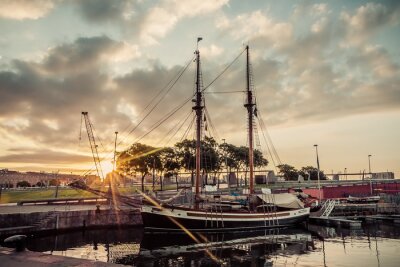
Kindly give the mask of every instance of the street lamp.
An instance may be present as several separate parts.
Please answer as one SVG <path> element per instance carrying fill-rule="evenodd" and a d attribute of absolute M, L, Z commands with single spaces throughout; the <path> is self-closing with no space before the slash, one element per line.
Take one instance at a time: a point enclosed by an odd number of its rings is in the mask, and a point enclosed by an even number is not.
<path fill-rule="evenodd" d="M 370 191 L 371 195 L 373 195 L 372 180 L 371 166 L 370 159 L 372 155 L 368 155 L 369 170 L 370 178 Z"/>
<path fill-rule="evenodd" d="M 347 181 L 347 168 L 345 168 L 344 171 L 345 180 Z"/>
<path fill-rule="evenodd" d="M 224 146 L 225 162 L 226 172 L 227 182 L 228 188 L 230 187 L 229 184 L 229 177 L 228 170 L 227 159 L 226 146 L 225 148 L 226 140 L 224 139 L 222 139 Z"/>
<path fill-rule="evenodd" d="M 372 155 L 368 155 L 369 168 L 369 172 L 372 178 L 371 170 L 371 166 L 370 159 Z"/>
<path fill-rule="evenodd" d="M 317 175 L 318 179 L 318 184 L 319 196 L 319 200 L 321 203 L 321 195 L 320 180 L 320 167 L 319 163 L 318 150 L 318 146 L 316 143 L 314 146 L 316 150 L 317 167 L 318 171 Z"/>

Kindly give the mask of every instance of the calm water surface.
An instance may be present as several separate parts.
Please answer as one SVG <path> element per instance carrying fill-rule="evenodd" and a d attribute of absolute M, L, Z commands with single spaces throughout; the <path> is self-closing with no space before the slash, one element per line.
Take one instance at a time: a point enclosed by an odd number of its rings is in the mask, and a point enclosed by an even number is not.
<path fill-rule="evenodd" d="M 133 266 L 217 266 L 221 265 L 226 266 L 364 266 L 400 266 L 400 228 L 389 224 L 369 225 L 359 230 L 337 229 L 311 225 L 306 229 L 285 229 L 255 232 L 218 234 L 199 236 L 194 236 L 200 243 L 183 234 L 158 234 L 144 233 L 142 229 L 137 228 L 113 230 L 96 230 L 77 232 L 48 236 L 34 236 L 30 238 L 28 246 L 30 250 L 71 257 L 118 263 Z"/>

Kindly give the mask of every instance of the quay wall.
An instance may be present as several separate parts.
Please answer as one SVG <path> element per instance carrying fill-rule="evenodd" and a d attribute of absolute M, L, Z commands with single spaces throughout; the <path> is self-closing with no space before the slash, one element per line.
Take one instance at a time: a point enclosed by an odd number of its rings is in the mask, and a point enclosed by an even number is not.
<path fill-rule="evenodd" d="M 344 198 L 350 196 L 367 196 L 371 195 L 371 187 L 374 195 L 382 193 L 389 194 L 400 194 L 400 183 L 396 182 L 387 183 L 375 182 L 370 183 L 366 182 L 363 184 L 351 184 L 324 186 L 321 187 L 321 199 L 338 198 Z M 304 188 L 303 191 L 305 193 L 318 198 L 319 194 L 318 188 Z"/>
<path fill-rule="evenodd" d="M 92 228 L 126 226 L 141 226 L 143 223 L 140 211 L 136 210 L 124 210 L 105 209 L 101 210 L 83 210 L 73 211 L 51 212 L 40 212 L 11 214 L 0 214 L 0 236 L 15 234 L 27 233 L 45 231 Z"/>

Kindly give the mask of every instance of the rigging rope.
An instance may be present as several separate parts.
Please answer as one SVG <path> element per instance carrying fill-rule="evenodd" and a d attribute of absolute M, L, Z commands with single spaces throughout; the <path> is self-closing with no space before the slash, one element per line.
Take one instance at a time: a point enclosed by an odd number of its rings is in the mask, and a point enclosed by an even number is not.
<path fill-rule="evenodd" d="M 140 137 L 135 140 L 134 143 L 136 143 L 143 139 L 145 137 L 160 126 L 163 123 L 167 120 L 189 102 L 192 98 L 192 95 L 191 97 L 187 99 L 180 105 L 171 111 L 165 116 L 155 123 L 148 132 L 144 134 Z"/>
<path fill-rule="evenodd" d="M 267 128 L 262 117 L 261 113 L 259 111 L 259 117 L 258 117 L 261 128 L 264 138 L 265 140 L 265 136 L 264 134 L 263 127 L 265 130 L 267 139 L 266 140 L 268 139 L 272 149 L 272 151 L 278 163 L 278 165 L 280 165 L 282 164 L 279 156 L 270 136 Z"/>
<path fill-rule="evenodd" d="M 217 80 L 234 64 L 232 63 L 235 63 L 238 58 L 247 50 L 245 49 L 243 49 L 241 53 L 237 56 L 236 57 L 230 64 L 226 66 L 224 70 L 218 75 L 206 86 L 200 91 L 203 92 L 208 88 Z"/>
<path fill-rule="evenodd" d="M 243 93 L 247 91 L 225 91 L 219 92 L 213 91 L 209 91 L 207 92 L 203 92 L 206 94 L 222 94 L 237 93 Z"/>
<path fill-rule="evenodd" d="M 179 142 L 181 142 L 186 139 L 187 139 L 187 137 L 195 121 L 195 117 L 194 115 L 188 127 L 185 131 L 182 137 Z"/>
<path fill-rule="evenodd" d="M 221 139 L 218 137 L 220 137 L 216 129 L 217 128 L 215 128 L 210 116 L 206 107 L 205 108 L 205 113 L 209 124 L 213 133 L 213 134 L 217 140 Z"/>
<path fill-rule="evenodd" d="M 141 124 L 152 112 L 165 97 L 175 85 L 193 61 L 193 58 L 192 58 L 183 69 L 169 88 L 167 87 L 165 88 L 168 88 L 166 92 L 164 94 L 155 104 L 150 110 L 143 118 L 128 134 L 128 136 L 140 126 Z M 120 144 L 122 142 L 121 140 Z"/>
<path fill-rule="evenodd" d="M 155 100 L 164 90 L 167 90 L 164 94 L 155 104 L 150 110 L 134 128 L 127 133 L 117 144 L 118 145 L 122 144 L 127 139 L 129 135 L 137 129 L 141 124 L 155 109 L 159 104 L 171 90 L 185 72 L 191 64 L 193 61 L 194 57 L 192 57 L 184 67 L 180 69 L 180 70 L 167 84 L 167 85 L 162 88 L 152 99 L 146 106 L 144 110 L 143 110 L 141 114 L 145 113 L 144 112 Z M 106 159 L 112 159 L 114 155 L 114 151 L 110 151 L 108 155 L 104 156 L 101 160 L 102 161 Z M 90 169 L 85 171 L 83 175 L 84 176 L 94 170 L 94 166 Z M 122 132 L 122 134 L 130 127 L 130 123 Z M 175 81 L 171 84 L 171 83 L 172 81 Z"/>
<path fill-rule="evenodd" d="M 171 140 L 173 139 L 183 126 L 186 122 L 192 113 L 193 112 L 192 109 L 184 119 L 183 122 L 180 121 L 175 125 L 171 129 L 160 142 L 157 143 L 157 145 L 161 143 L 174 129 L 176 129 L 175 131 L 170 137 L 167 141 L 165 145 L 168 145 Z"/>

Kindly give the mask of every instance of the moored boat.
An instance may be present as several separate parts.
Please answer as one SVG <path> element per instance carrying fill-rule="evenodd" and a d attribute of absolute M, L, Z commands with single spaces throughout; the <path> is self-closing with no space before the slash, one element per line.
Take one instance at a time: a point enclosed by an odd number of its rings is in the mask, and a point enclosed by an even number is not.
<path fill-rule="evenodd" d="M 251 76 L 250 63 L 249 47 L 246 45 L 246 101 L 244 105 L 248 113 L 248 132 L 249 150 L 248 154 L 249 176 L 249 189 L 246 195 L 241 196 L 241 201 L 222 201 L 223 196 L 217 195 L 213 199 L 209 200 L 205 199 L 200 193 L 200 181 L 201 135 L 203 111 L 204 106 L 203 93 L 201 86 L 200 53 L 198 49 L 196 51 L 196 89 L 193 109 L 196 114 L 196 158 L 195 193 L 194 201 L 193 205 L 179 206 L 163 203 L 156 199 L 149 196 L 145 195 L 144 203 L 141 209 L 144 227 L 149 230 L 154 230 L 169 231 L 173 230 L 182 231 L 239 231 L 261 228 L 270 228 L 285 227 L 297 224 L 305 221 L 308 217 L 310 212 L 310 208 L 304 208 L 304 206 L 299 200 L 294 203 L 289 202 L 285 205 L 281 206 L 277 205 L 277 196 L 273 194 L 268 194 L 256 195 L 254 189 L 254 163 L 253 118 L 257 111 Z"/>
<path fill-rule="evenodd" d="M 345 200 L 349 203 L 375 203 L 379 202 L 380 198 L 380 196 L 371 196 L 361 197 L 347 196 L 349 197 Z"/>

